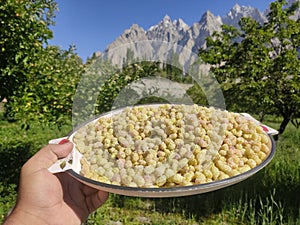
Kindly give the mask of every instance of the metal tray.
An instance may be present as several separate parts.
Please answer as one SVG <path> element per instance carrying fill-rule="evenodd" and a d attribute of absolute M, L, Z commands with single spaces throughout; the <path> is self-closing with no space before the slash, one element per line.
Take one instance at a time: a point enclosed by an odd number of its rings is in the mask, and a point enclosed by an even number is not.
<path fill-rule="evenodd" d="M 69 174 L 81 182 L 87 185 L 97 189 L 106 191 L 112 193 L 129 196 L 144 197 L 150 197 L 154 198 L 159 197 L 176 197 L 192 195 L 210 192 L 238 183 L 252 176 L 259 171 L 269 164 L 273 157 L 275 153 L 275 142 L 273 138 L 270 134 L 267 134 L 270 140 L 270 146 L 271 150 L 268 156 L 262 163 L 250 170 L 241 174 L 225 179 L 206 183 L 202 184 L 198 184 L 187 186 L 182 186 L 159 188 L 143 188 L 123 186 L 110 184 L 97 181 L 87 178 L 83 176 L 79 173 L 71 169 L 67 171 Z M 110 117 L 115 114 L 119 113 L 124 109 L 118 109 L 101 115 L 86 122 L 77 127 L 73 131 L 68 134 L 68 138 L 72 141 L 74 134 L 76 134 L 77 130 L 86 125 L 92 123 L 96 121 L 101 117 Z"/>

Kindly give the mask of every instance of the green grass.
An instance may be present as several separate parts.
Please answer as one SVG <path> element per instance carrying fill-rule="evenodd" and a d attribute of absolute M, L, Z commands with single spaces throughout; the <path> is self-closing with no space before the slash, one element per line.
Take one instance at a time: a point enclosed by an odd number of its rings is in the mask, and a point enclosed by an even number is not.
<path fill-rule="evenodd" d="M 30 128 L 26 130 L 22 128 L 22 124 L 15 122 L 13 123 L 9 122 L 3 118 L 3 115 L 0 111 L 0 224 L 9 210 L 11 209 L 15 202 L 16 196 L 17 185 L 19 181 L 19 174 L 21 166 L 37 151 L 48 143 L 49 140 L 55 138 L 65 135 L 70 129 L 69 125 L 59 129 L 55 126 L 51 127 L 44 126 L 35 122 L 30 124 Z"/>
<path fill-rule="evenodd" d="M 300 153 L 299 149 L 300 137 L 300 131 L 290 124 L 284 134 L 277 140 L 277 149 L 273 160 L 267 167 L 248 179 L 238 184 L 209 193 L 177 198 L 139 198 L 110 194 L 109 201 L 89 217 L 88 224 L 157 224 L 163 225 L 172 224 L 192 225 L 201 224 L 209 225 L 220 224 L 239 224 L 243 225 L 254 224 L 284 224 L 289 225 L 300 224 L 300 200 L 299 196 L 300 190 Z M 20 124 L 8 122 L 0 118 L 0 179 L 0 222 L 14 203 L 16 198 L 16 190 L 20 168 L 27 159 L 51 139 L 65 135 L 70 129 L 70 125 L 62 128 L 42 126 L 33 122 L 29 130 L 22 129 Z M 278 120 L 274 119 L 264 122 L 275 127 L 279 126 Z"/>

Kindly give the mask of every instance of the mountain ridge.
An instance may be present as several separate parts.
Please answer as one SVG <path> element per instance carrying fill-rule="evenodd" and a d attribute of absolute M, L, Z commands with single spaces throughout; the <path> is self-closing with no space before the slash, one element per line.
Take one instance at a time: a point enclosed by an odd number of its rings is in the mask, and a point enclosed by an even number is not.
<path fill-rule="evenodd" d="M 199 21 L 194 23 L 190 26 L 184 22 L 183 18 L 180 18 L 173 20 L 166 14 L 163 19 L 156 24 L 153 25 L 146 30 L 142 27 L 137 24 L 133 24 L 130 28 L 126 30 L 110 44 L 108 46 L 105 50 L 106 51 L 121 44 L 127 43 L 132 41 L 151 40 L 156 40 L 165 41 L 173 43 L 181 44 L 185 45 L 188 41 L 184 41 L 184 39 L 194 40 L 196 47 L 203 47 L 204 41 L 207 35 L 211 35 L 215 31 L 220 30 L 222 24 L 237 25 L 241 17 L 248 17 L 250 16 L 260 22 L 264 22 L 266 18 L 259 10 L 250 6 L 242 6 L 235 4 L 233 8 L 228 12 L 228 14 L 222 17 L 220 16 L 215 16 L 209 9 L 204 13 Z M 192 48 L 195 49 L 195 46 Z"/>
<path fill-rule="evenodd" d="M 116 64 L 119 64 L 120 57 L 114 61 L 114 54 L 118 54 L 115 50 L 112 54 L 112 49 L 131 43 L 144 41 L 148 42 L 145 47 L 145 51 L 153 52 L 150 41 L 155 41 L 155 50 L 156 54 L 163 54 L 163 49 L 158 49 L 162 46 L 159 46 L 158 42 L 166 42 L 175 45 L 181 46 L 185 48 L 190 49 L 193 53 L 197 54 L 200 48 L 206 48 L 206 38 L 211 35 L 216 31 L 221 31 L 221 26 L 224 24 L 232 25 L 238 28 L 238 23 L 242 17 L 250 17 L 262 24 L 266 22 L 267 18 L 266 14 L 268 9 L 263 13 L 258 9 L 251 6 L 240 6 L 239 4 L 235 4 L 231 10 L 224 16 L 215 15 L 208 9 L 201 17 L 199 21 L 195 22 L 190 26 L 180 18 L 172 20 L 169 15 L 165 15 L 163 19 L 156 24 L 152 25 L 146 30 L 137 24 L 133 24 L 129 29 L 127 29 L 108 46 L 103 53 L 99 52 L 96 55 L 104 55 L 102 54 L 110 55 L 111 61 Z M 133 52 L 134 55 L 138 55 L 142 54 L 140 49 L 134 47 Z M 289 0 L 289 4 L 290 4 L 300 0 Z M 122 53 L 124 58 L 124 53 Z"/>

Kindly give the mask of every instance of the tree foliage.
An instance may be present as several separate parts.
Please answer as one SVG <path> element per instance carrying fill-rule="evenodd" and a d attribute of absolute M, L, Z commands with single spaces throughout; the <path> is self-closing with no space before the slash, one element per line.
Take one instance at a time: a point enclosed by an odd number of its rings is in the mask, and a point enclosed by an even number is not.
<path fill-rule="evenodd" d="M 125 67 L 120 71 L 116 73 L 111 77 L 106 82 L 102 90 L 97 102 L 99 107 L 97 107 L 99 113 L 100 112 L 107 111 L 113 107 L 121 107 L 127 106 L 132 103 L 135 104 L 136 100 L 141 97 L 134 91 L 131 88 L 127 89 L 126 86 L 145 77 L 152 77 L 156 76 L 158 71 L 160 71 L 159 67 L 159 63 L 153 62 L 140 62 L 138 63 L 134 63 L 129 65 Z M 120 95 L 122 91 L 122 99 L 119 98 L 115 99 Z M 116 103 L 115 100 L 119 100 Z"/>
<path fill-rule="evenodd" d="M 135 58 L 132 50 L 127 49 L 127 53 L 125 58 L 122 63 L 122 68 L 112 65 L 112 63 L 104 57 L 100 57 L 95 55 L 87 61 L 84 73 L 77 88 L 73 106 L 73 125 L 76 126 L 83 122 L 100 114 L 118 108 L 140 104 L 158 103 L 167 102 L 181 102 L 187 99 L 187 96 L 177 96 L 172 93 L 167 93 L 163 91 L 164 87 L 154 84 L 162 80 L 165 82 L 185 83 L 190 82 L 191 78 L 183 73 L 181 70 L 174 66 L 159 62 L 143 61 Z M 195 91 L 195 95 L 199 92 Z"/>
<path fill-rule="evenodd" d="M 55 11 L 57 10 L 57 6 L 54 0 L 6 0 L 0 2 L 0 77 L 0 100 L 6 98 L 9 102 L 5 104 L 6 110 L 6 116 L 11 119 L 22 120 L 25 125 L 31 120 L 36 120 L 46 123 L 55 123 L 62 124 L 71 119 L 72 103 L 77 84 L 83 71 L 83 66 L 82 61 L 74 52 L 73 46 L 68 50 L 62 50 L 58 47 L 48 45 L 47 42 L 52 36 L 52 32 L 49 27 L 54 24 Z"/>
<path fill-rule="evenodd" d="M 21 0 L 5 0 L 0 2 L 0 81 L 0 101 L 4 98 L 9 99 L 17 88 L 27 80 L 27 74 L 31 69 L 31 64 L 34 63 L 35 56 L 39 54 L 48 39 L 52 38 L 52 32 L 49 27 L 53 22 L 54 13 L 56 9 L 56 3 L 52 0 L 37 0 L 33 1 Z"/>
<path fill-rule="evenodd" d="M 138 97 L 136 92 L 130 89 L 125 91 L 127 85 L 144 77 L 149 77 L 154 76 L 159 69 L 158 67 L 158 63 L 144 62 L 129 64 L 126 63 L 125 67 L 121 69 L 113 65 L 108 61 L 99 57 L 94 57 L 88 61 L 83 75 L 77 88 L 73 106 L 73 122 L 75 126 L 85 121 L 90 118 L 113 109 L 116 107 L 128 106 L 131 100 L 133 100 Z M 122 95 L 123 99 L 117 103 L 115 103 L 116 98 L 118 97 L 121 91 L 123 91 Z"/>
<path fill-rule="evenodd" d="M 73 100 L 77 85 L 83 72 L 84 67 L 80 58 L 74 53 L 72 49 L 66 50 L 62 50 L 58 47 L 54 46 L 49 46 L 40 51 L 36 60 L 35 58 L 35 63 L 31 64 L 31 69 L 27 73 L 27 81 L 22 84 L 18 90 L 15 90 L 14 94 L 7 103 L 9 117 L 20 120 L 23 120 L 24 124 L 31 120 L 38 120 L 44 123 L 53 123 L 60 124 L 69 123 L 71 120 Z"/>
<path fill-rule="evenodd" d="M 227 106 L 233 110 L 246 110 L 252 113 L 261 113 L 265 114 L 270 113 L 282 116 L 283 120 L 278 131 L 282 134 L 286 126 L 290 121 L 299 117 L 300 95 L 299 97 L 300 81 L 300 63 L 299 59 L 300 41 L 300 19 L 291 19 L 300 2 L 288 7 L 287 2 L 278 0 L 270 4 L 270 10 L 267 17 L 268 21 L 264 24 L 260 24 L 252 18 L 242 18 L 239 23 L 240 29 L 235 28 L 231 26 L 223 25 L 221 33 L 216 33 L 207 39 L 207 43 L 208 49 L 200 51 L 200 57 L 206 62 L 212 65 L 212 70 L 222 86 Z"/>

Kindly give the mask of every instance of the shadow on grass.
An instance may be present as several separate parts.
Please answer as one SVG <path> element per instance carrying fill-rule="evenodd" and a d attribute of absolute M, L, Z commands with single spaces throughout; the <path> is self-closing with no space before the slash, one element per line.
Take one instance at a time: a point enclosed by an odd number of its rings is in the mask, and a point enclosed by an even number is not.
<path fill-rule="evenodd" d="M 5 146 L 1 146 L 1 143 L 0 146 L 0 179 L 2 183 L 13 184 L 18 184 L 19 178 L 20 170 L 22 166 L 30 157 L 31 156 L 30 149 L 31 144 L 29 143 L 23 144 L 25 143 L 15 143 L 13 146 L 12 144 Z"/>

